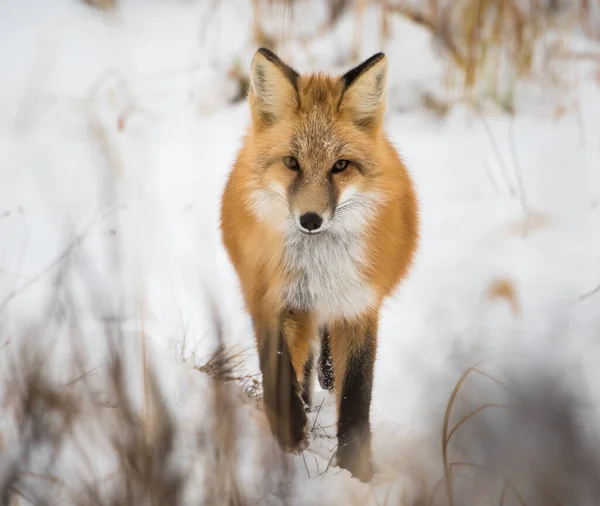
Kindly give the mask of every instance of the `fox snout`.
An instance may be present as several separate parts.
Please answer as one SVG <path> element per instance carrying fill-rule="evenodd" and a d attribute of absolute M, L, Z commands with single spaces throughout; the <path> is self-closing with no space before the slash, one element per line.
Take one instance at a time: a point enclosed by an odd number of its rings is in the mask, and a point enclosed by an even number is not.
<path fill-rule="evenodd" d="M 302 232 L 306 234 L 317 234 L 323 231 L 327 228 L 332 217 L 335 198 L 331 195 L 320 186 L 314 185 L 315 186 L 306 185 L 294 194 L 290 194 L 290 211 L 295 222 L 296 227 Z"/>

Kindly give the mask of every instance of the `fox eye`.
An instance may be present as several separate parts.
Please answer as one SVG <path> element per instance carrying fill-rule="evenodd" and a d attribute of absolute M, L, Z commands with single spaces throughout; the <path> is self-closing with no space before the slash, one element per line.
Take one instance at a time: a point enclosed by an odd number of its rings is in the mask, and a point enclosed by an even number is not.
<path fill-rule="evenodd" d="M 348 167 L 349 163 L 347 160 L 338 160 L 334 165 L 331 170 L 332 173 L 338 173 L 343 171 Z"/>
<path fill-rule="evenodd" d="M 293 157 L 289 156 L 284 156 L 283 161 L 284 165 L 289 169 L 294 171 L 298 171 L 299 169 L 299 164 L 297 160 Z"/>

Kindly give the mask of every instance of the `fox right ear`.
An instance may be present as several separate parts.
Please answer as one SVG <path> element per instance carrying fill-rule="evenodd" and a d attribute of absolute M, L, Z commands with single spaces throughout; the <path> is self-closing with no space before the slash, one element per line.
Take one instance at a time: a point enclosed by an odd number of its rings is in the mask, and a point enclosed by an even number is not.
<path fill-rule="evenodd" d="M 292 109 L 296 109 L 299 105 L 299 100 L 297 88 L 297 83 L 299 76 L 297 72 L 285 64 L 271 51 L 265 48 L 260 48 L 255 54 L 251 65 L 249 98 L 253 117 L 257 118 L 268 124 L 274 124 Z"/>
<path fill-rule="evenodd" d="M 340 104 L 343 108 L 349 111 L 358 127 L 368 128 L 380 122 L 383 113 L 387 80 L 387 59 L 383 53 L 377 53 L 356 67 L 349 71 L 341 77 L 342 89 L 342 98 Z"/>

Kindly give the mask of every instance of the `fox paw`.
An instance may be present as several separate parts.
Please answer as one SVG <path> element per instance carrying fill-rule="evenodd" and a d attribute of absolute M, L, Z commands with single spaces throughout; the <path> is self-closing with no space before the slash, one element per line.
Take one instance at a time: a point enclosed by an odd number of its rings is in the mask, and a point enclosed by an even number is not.
<path fill-rule="evenodd" d="M 267 409 L 267 414 L 272 432 L 283 451 L 290 453 L 299 453 L 308 447 L 307 427 L 308 419 L 303 402 L 298 395 L 292 399 L 290 409 L 288 413 L 275 413 Z"/>
<path fill-rule="evenodd" d="M 337 466 L 347 470 L 356 478 L 363 482 L 371 482 L 373 475 L 373 469 L 370 448 L 366 445 L 359 442 L 355 442 L 342 446 L 338 451 L 336 461 Z"/>

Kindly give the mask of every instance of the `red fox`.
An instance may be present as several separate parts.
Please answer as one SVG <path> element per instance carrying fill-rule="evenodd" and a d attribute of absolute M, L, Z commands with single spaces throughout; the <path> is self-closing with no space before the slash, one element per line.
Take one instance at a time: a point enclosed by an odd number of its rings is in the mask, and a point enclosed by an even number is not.
<path fill-rule="evenodd" d="M 257 50 L 251 65 L 248 99 L 251 113 L 251 123 L 224 190 L 221 205 L 221 228 L 223 242 L 239 279 L 246 306 L 252 319 L 261 367 L 265 411 L 271 430 L 285 451 L 298 452 L 306 447 L 306 429 L 314 358 L 313 343 L 321 346 L 317 375 L 322 386 L 336 393 L 338 414 L 337 431 L 337 464 L 364 482 L 372 478 L 370 411 L 380 307 L 408 272 L 417 247 L 419 231 L 418 206 L 411 177 L 382 129 L 388 68 L 385 54 L 378 53 L 341 76 L 297 73 L 266 48 Z"/>

